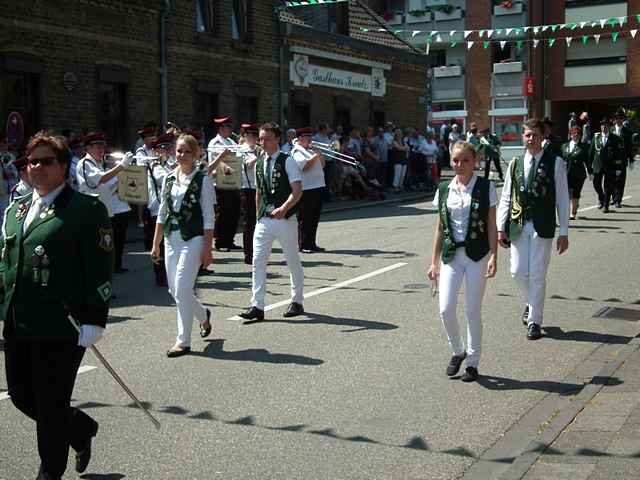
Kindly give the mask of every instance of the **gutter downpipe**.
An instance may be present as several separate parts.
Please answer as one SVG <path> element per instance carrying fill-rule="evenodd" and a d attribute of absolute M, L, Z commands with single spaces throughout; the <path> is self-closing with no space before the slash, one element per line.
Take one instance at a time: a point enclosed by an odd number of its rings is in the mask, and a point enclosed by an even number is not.
<path fill-rule="evenodd" d="M 159 68 L 160 80 L 160 96 L 161 120 L 162 128 L 164 129 L 168 120 L 168 78 L 167 55 L 167 41 L 166 22 L 171 9 L 171 0 L 164 0 L 165 6 L 161 13 L 159 26 L 160 62 Z"/>

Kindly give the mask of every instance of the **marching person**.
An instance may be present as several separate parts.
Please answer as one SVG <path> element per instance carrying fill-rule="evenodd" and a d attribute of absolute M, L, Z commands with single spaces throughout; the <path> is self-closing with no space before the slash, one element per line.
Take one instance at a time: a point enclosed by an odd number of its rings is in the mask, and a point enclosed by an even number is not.
<path fill-rule="evenodd" d="M 496 172 L 498 173 L 500 181 L 504 180 L 501 164 L 501 155 L 500 148 L 502 144 L 497 135 L 491 133 L 489 128 L 484 128 L 481 133 L 480 144 L 483 147 L 485 159 L 484 178 L 489 178 L 492 162 L 494 164 Z"/>
<path fill-rule="evenodd" d="M 92 455 L 92 439 L 98 431 L 98 423 L 80 409 L 70 406 L 75 379 L 86 348 L 101 339 L 107 321 L 113 262 L 113 235 L 106 207 L 97 199 L 76 193 L 66 182 L 70 156 L 66 145 L 55 137 L 41 131 L 30 139 L 27 148 L 27 166 L 34 189 L 33 193 L 16 199 L 7 211 L 2 228 L 2 259 L 0 263 L 2 298 L 1 312 L 4 319 L 5 363 L 8 392 L 13 404 L 22 412 L 35 421 L 40 465 L 37 480 L 61 480 L 66 469 L 70 445 L 75 451 L 75 470 L 80 473 L 86 470 Z M 80 335 L 71 323 L 69 315 L 79 324 Z"/>
<path fill-rule="evenodd" d="M 552 120 L 548 117 L 543 120 L 543 132 L 544 138 L 542 142 L 542 147 L 546 149 L 546 148 L 550 148 L 554 154 L 558 157 L 562 157 L 562 147 L 561 149 L 563 143 L 562 138 L 554 134 L 553 131 L 554 124 Z"/>
<path fill-rule="evenodd" d="M 569 202 L 566 167 L 562 158 L 556 156 L 553 148 L 542 148 L 543 123 L 534 118 L 524 122 L 523 139 L 526 149 L 524 156 L 514 158 L 509 165 L 501 195 L 498 212 L 498 242 L 505 248 L 511 247 L 511 274 L 521 291 L 525 304 L 522 320 L 527 326 L 527 339 L 534 340 L 541 338 L 541 329 L 546 287 L 546 278 L 556 226 L 556 217 L 560 227 L 556 245 L 559 255 L 568 249 Z"/>
<path fill-rule="evenodd" d="M 114 257 L 115 262 L 114 267 L 114 273 L 119 274 L 128 272 L 128 269 L 123 267 L 123 261 L 124 249 L 127 238 L 127 233 L 129 217 L 131 209 L 128 203 L 120 199 L 117 192 L 118 182 L 117 176 L 109 180 L 108 184 L 112 191 L 111 198 L 111 211 L 113 215 L 111 219 L 113 229 Z M 105 157 L 108 159 L 105 163 L 105 167 L 113 167 L 114 163 L 112 157 Z"/>
<path fill-rule="evenodd" d="M 620 169 L 617 171 L 621 172 L 615 176 L 615 189 L 612 200 L 617 208 L 621 208 L 624 192 L 627 174 L 627 166 L 633 167 L 634 158 L 633 149 L 633 140 L 632 142 L 633 133 L 631 129 L 624 124 L 627 115 L 623 109 L 618 109 L 614 116 L 614 120 L 613 133 L 619 137 L 622 143 L 621 150 L 623 153 L 623 161 Z"/>
<path fill-rule="evenodd" d="M 156 136 L 156 127 L 155 123 L 149 123 L 137 131 L 139 138 L 136 143 L 135 156 L 134 162 L 138 165 L 148 165 L 148 158 L 153 156 L 153 147 L 152 145 Z M 138 222 L 138 227 L 145 228 L 145 220 L 148 219 L 148 212 L 144 205 L 137 205 L 136 210 Z"/>
<path fill-rule="evenodd" d="M 211 331 L 211 311 L 203 306 L 194 294 L 197 275 L 200 265 L 206 267 L 213 262 L 211 250 L 213 235 L 213 207 L 215 203 L 215 193 L 211 183 L 203 172 L 195 168 L 195 163 L 199 156 L 199 144 L 192 135 L 180 135 L 177 141 L 176 150 L 177 168 L 167 176 L 162 187 L 160 204 L 151 254 L 152 260 L 157 261 L 161 254 L 160 245 L 164 236 L 165 254 L 165 261 L 169 290 L 176 303 L 178 333 L 175 345 L 166 352 L 169 358 L 179 357 L 188 354 L 191 350 L 191 332 L 194 318 L 200 322 L 200 337 L 207 337 Z"/>
<path fill-rule="evenodd" d="M 297 141 L 290 154 L 300 169 L 302 177 L 302 188 L 303 192 L 298 211 L 299 247 L 300 251 L 307 253 L 321 252 L 325 250 L 317 245 L 316 237 L 321 214 L 325 183 L 324 173 L 323 169 L 325 164 L 324 158 L 321 153 L 310 149 L 313 130 L 308 127 L 296 129 Z"/>
<path fill-rule="evenodd" d="M 593 184 L 599 199 L 599 209 L 603 209 L 603 213 L 609 213 L 610 202 L 615 193 L 616 179 L 622 168 L 624 154 L 620 137 L 610 133 L 610 126 L 609 122 L 606 118 L 600 121 L 600 132 L 595 134 L 591 145 L 590 154 L 592 164 L 593 178 Z"/>
<path fill-rule="evenodd" d="M 216 185 L 216 198 L 218 203 L 216 208 L 215 221 L 215 246 L 217 250 L 241 250 L 242 248 L 234 243 L 234 239 L 238 225 L 240 213 L 240 189 L 221 189 Z M 231 138 L 232 130 L 232 121 L 230 117 L 214 118 L 214 122 L 218 129 L 217 136 L 210 141 L 208 145 L 208 151 L 210 168 L 215 165 L 217 168 L 216 161 L 222 151 L 219 147 L 230 146 L 237 146 L 236 142 Z"/>
<path fill-rule="evenodd" d="M 27 166 L 27 160 L 26 156 L 22 156 L 15 161 L 14 165 L 17 169 L 20 180 L 12 189 L 9 196 L 9 203 L 13 202 L 16 198 L 30 193 L 34 190 L 30 182 Z"/>
<path fill-rule="evenodd" d="M 567 166 L 568 184 L 571 204 L 570 219 L 574 220 L 577 216 L 582 189 L 587 176 L 592 177 L 589 153 L 589 147 L 581 141 L 582 129 L 576 125 L 571 128 L 571 140 L 562 146 L 563 156 Z"/>
<path fill-rule="evenodd" d="M 95 132 L 89 134 L 83 138 L 86 154 L 78 163 L 76 167 L 76 176 L 78 183 L 78 191 L 90 195 L 98 195 L 99 200 L 105 205 L 110 218 L 113 217 L 111 206 L 112 191 L 113 185 L 109 183 L 111 179 L 116 177 L 118 174 L 129 166 L 134 158 L 132 153 L 128 152 L 121 161 L 107 171 L 103 169 L 103 161 L 106 151 L 106 144 L 104 132 Z"/>
<path fill-rule="evenodd" d="M 77 165 L 81 158 L 83 158 L 86 154 L 84 143 L 82 137 L 76 137 L 70 142 L 69 147 L 72 155 L 71 158 L 68 182 L 71 187 L 75 190 L 78 191 L 77 169 Z"/>
<path fill-rule="evenodd" d="M 148 180 L 147 186 L 148 190 L 148 201 L 144 223 L 144 238 L 145 248 L 149 250 L 153 249 L 153 241 L 160 205 L 162 187 L 167 176 L 172 172 L 175 167 L 175 136 L 171 133 L 167 133 L 157 137 L 151 144 L 153 156 L 158 156 L 158 161 L 147 162 Z M 154 273 L 156 286 L 164 287 L 168 287 L 164 261 L 164 238 L 161 238 L 160 245 L 160 251 L 156 261 L 152 262 Z"/>
<path fill-rule="evenodd" d="M 451 149 L 453 167 L 456 175 L 453 180 L 440 183 L 433 202 L 439 213 L 434 238 L 431 263 L 427 273 L 428 278 L 435 282 L 439 277 L 439 309 L 441 318 L 453 355 L 446 370 L 448 376 L 456 376 L 465 357 L 467 366 L 461 380 L 467 382 L 475 381 L 478 377 L 478 368 L 481 352 L 482 329 L 481 310 L 486 280 L 495 276 L 497 267 L 496 208 L 498 201 L 494 183 L 477 176 L 474 172 L 476 161 L 476 149 L 471 143 L 458 141 Z M 465 283 L 465 292 L 467 323 L 467 350 L 460 336 L 457 314 L 457 298 L 464 279 Z"/>
<path fill-rule="evenodd" d="M 302 180 L 300 171 L 293 158 L 281 152 L 279 148 L 280 128 L 276 123 L 267 123 L 260 126 L 259 140 L 268 158 L 259 157 L 256 166 L 256 203 L 258 220 L 254 236 L 253 253 L 252 293 L 251 307 L 238 316 L 247 319 L 264 320 L 266 284 L 266 268 L 274 240 L 278 240 L 281 245 L 290 274 L 292 301 L 283 316 L 292 317 L 304 313 L 303 302 L 303 292 L 304 274 L 298 251 L 297 224 L 295 216 L 302 193 Z"/>
<path fill-rule="evenodd" d="M 243 161 L 242 172 L 242 207 L 245 216 L 244 220 L 243 237 L 244 263 L 251 265 L 253 257 L 253 238 L 256 222 L 256 205 L 255 198 L 256 194 L 255 181 L 255 166 L 259 155 L 264 155 L 262 148 L 257 146 L 259 128 L 257 124 L 242 124 L 245 133 L 244 140 L 246 148 L 242 152 Z"/>

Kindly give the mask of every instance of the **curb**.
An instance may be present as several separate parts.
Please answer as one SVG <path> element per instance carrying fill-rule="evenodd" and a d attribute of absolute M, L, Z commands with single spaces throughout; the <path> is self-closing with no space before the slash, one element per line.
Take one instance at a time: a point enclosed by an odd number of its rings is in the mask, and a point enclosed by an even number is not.
<path fill-rule="evenodd" d="M 342 205 L 338 204 L 334 206 L 330 206 L 322 209 L 322 214 L 329 213 L 340 212 L 352 210 L 356 210 L 378 206 L 384 206 L 396 204 L 407 203 L 415 201 L 428 200 L 434 197 L 435 192 L 421 192 L 417 193 L 409 194 L 388 199 L 375 201 L 359 202 L 352 204 Z"/>

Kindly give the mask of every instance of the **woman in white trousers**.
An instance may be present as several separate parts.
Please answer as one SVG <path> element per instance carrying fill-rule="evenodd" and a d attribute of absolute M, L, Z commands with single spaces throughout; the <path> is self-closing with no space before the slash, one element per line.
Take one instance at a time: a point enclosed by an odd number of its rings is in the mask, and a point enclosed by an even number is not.
<path fill-rule="evenodd" d="M 433 202 L 439 213 L 434 236 L 431 264 L 426 275 L 433 281 L 439 280 L 439 312 L 453 355 L 446 369 L 447 376 L 456 376 L 465 357 L 467 366 L 461 380 L 468 382 L 478 379 L 478 367 L 481 351 L 482 329 L 481 311 L 486 279 L 495 276 L 497 265 L 497 241 L 496 216 L 497 194 L 493 183 L 474 174 L 476 155 L 474 147 L 470 143 L 458 141 L 452 148 L 452 163 L 456 176 L 449 182 L 441 182 Z M 458 294 L 463 281 L 465 281 L 465 297 L 467 321 L 467 349 L 461 339 L 456 311 Z"/>
<path fill-rule="evenodd" d="M 163 184 L 151 255 L 153 260 L 160 256 L 160 245 L 163 235 L 165 242 L 165 263 L 169 290 L 176 303 L 178 333 L 175 345 L 167 351 L 167 356 L 171 358 L 188 354 L 191 349 L 191 335 L 193 320 L 197 319 L 200 324 L 200 335 L 204 338 L 211 333 L 210 310 L 205 308 L 194 295 L 194 288 L 200 265 L 206 267 L 213 262 L 211 249 L 213 236 L 215 193 L 211 182 L 207 179 L 205 174 L 195 168 L 195 160 L 199 158 L 200 148 L 196 139 L 190 135 L 182 135 L 177 139 L 176 150 L 177 168 L 166 177 Z"/>

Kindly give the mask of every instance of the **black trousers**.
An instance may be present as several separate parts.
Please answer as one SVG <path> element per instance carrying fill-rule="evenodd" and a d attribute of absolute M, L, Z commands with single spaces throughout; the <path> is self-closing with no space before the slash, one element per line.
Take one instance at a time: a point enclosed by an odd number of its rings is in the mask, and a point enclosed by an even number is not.
<path fill-rule="evenodd" d="M 23 413 L 36 422 L 38 450 L 41 461 L 41 470 L 53 478 L 61 478 L 66 469 L 70 446 L 76 450 L 84 448 L 88 439 L 96 432 L 97 424 L 93 419 L 79 409 L 69 406 L 78 369 L 85 351 L 75 340 L 45 341 L 34 339 L 18 339 L 9 334 L 5 344 L 5 363 L 8 392 L 14 405 Z"/>
<path fill-rule="evenodd" d="M 234 238 L 238 227 L 240 212 L 240 190 L 225 190 L 216 188 L 216 192 L 217 204 L 216 208 L 214 232 L 216 248 L 228 248 L 232 246 L 234 242 Z"/>
<path fill-rule="evenodd" d="M 122 264 L 124 248 L 127 236 L 127 231 L 129 212 L 122 212 L 124 213 L 115 214 L 111 219 L 114 237 L 115 268 L 121 268 Z"/>
<path fill-rule="evenodd" d="M 620 175 L 615 177 L 615 185 L 612 200 L 615 203 L 621 203 L 624 195 L 627 173 L 627 167 L 622 167 Z"/>
<path fill-rule="evenodd" d="M 613 198 L 615 202 L 615 197 L 617 177 L 614 170 L 606 170 L 604 174 L 604 207 L 608 208 Z"/>
<path fill-rule="evenodd" d="M 500 179 L 503 179 L 503 172 L 501 166 L 500 157 L 496 156 L 485 157 L 485 165 L 484 178 L 489 178 L 491 163 L 493 163 L 498 174 Z"/>
<path fill-rule="evenodd" d="M 317 247 L 316 239 L 317 231 L 322 209 L 322 203 L 324 187 L 305 190 L 301 198 L 298 212 L 299 246 L 302 249 L 311 249 Z"/>
<path fill-rule="evenodd" d="M 593 178 L 593 186 L 598 196 L 599 203 L 604 205 L 605 201 L 605 195 L 603 187 L 603 181 L 605 174 L 603 169 L 598 173 L 594 173 Z"/>
<path fill-rule="evenodd" d="M 245 263 L 250 264 L 252 263 L 253 249 L 253 239 L 256 223 L 256 189 L 242 189 L 242 201 L 245 218 L 243 232 L 243 246 Z"/>

